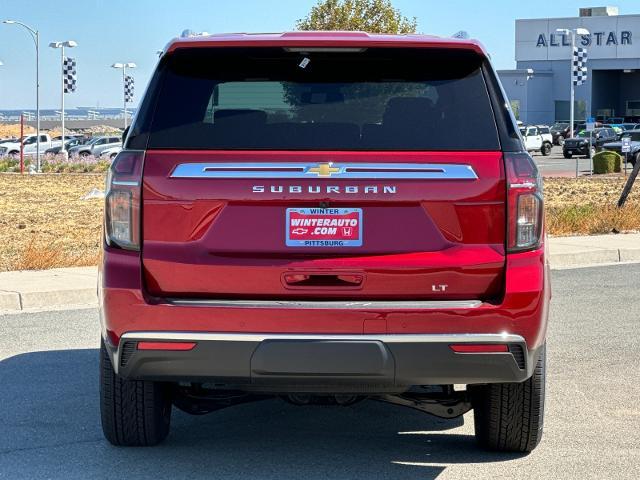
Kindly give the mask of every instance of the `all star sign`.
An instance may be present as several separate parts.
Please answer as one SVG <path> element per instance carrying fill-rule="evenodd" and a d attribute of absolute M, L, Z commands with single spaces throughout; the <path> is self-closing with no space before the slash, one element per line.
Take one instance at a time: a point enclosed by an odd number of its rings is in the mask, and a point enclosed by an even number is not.
<path fill-rule="evenodd" d="M 631 31 L 626 30 L 619 32 L 594 32 L 588 35 L 579 35 L 576 43 L 584 47 L 595 46 L 633 45 L 633 36 Z M 555 33 L 548 34 L 540 33 L 537 37 L 536 47 L 566 47 L 571 46 L 571 40 L 569 36 L 563 34 Z"/>
<path fill-rule="evenodd" d="M 568 29 L 585 28 L 590 34 L 576 36 L 576 47 L 588 49 L 589 61 L 604 60 L 623 60 L 623 63 L 598 66 L 592 64 L 593 68 L 614 69 L 638 69 L 637 61 L 640 57 L 640 13 L 631 15 L 530 19 L 518 19 L 515 23 L 515 58 L 517 62 L 566 60 L 570 57 L 571 37 L 556 31 L 560 29 Z M 531 67 L 540 70 L 548 70 L 550 66 L 535 65 Z M 523 69 L 529 66 L 520 65 Z M 635 1 L 640 5 L 640 1 Z"/>

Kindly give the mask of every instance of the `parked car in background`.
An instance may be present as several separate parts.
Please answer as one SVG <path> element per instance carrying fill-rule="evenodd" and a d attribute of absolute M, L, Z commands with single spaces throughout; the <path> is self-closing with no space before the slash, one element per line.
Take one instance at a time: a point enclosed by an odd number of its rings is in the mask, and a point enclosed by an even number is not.
<path fill-rule="evenodd" d="M 69 150 L 69 156 L 87 156 L 91 155 L 98 156 L 105 150 L 112 147 L 121 145 L 122 141 L 121 136 L 117 136 L 103 136 L 95 137 L 86 144 L 75 146 Z"/>
<path fill-rule="evenodd" d="M 537 151 L 546 156 L 550 154 L 552 149 L 552 136 L 548 126 L 533 126 L 532 125 L 519 127 L 524 141 L 527 152 L 533 152 Z"/>
<path fill-rule="evenodd" d="M 67 139 L 65 143 L 65 149 L 67 152 L 73 147 L 80 145 L 80 137 L 74 137 L 72 138 L 66 137 Z M 45 154 L 52 154 L 57 155 L 62 149 L 61 140 L 59 140 L 57 145 L 50 148 L 45 151 Z"/>
<path fill-rule="evenodd" d="M 569 135 L 569 123 L 558 122 L 551 126 L 552 140 L 554 144 L 561 146 L 564 142 L 565 138 Z"/>
<path fill-rule="evenodd" d="M 603 149 L 617 152 L 623 156 L 625 155 L 622 151 L 622 138 L 628 137 L 631 141 L 630 146 L 630 151 L 626 155 L 629 162 L 634 166 L 640 159 L 640 129 L 635 130 L 630 130 L 623 133 L 621 139 L 617 141 L 603 144 Z"/>
<path fill-rule="evenodd" d="M 23 147 L 23 152 L 25 156 L 34 156 L 37 152 L 37 143 L 38 135 L 26 135 L 17 141 L 4 143 L 0 147 L 0 156 L 9 155 L 18 156 L 20 153 L 21 144 Z M 40 134 L 40 152 L 43 153 L 49 148 L 53 147 L 51 137 L 47 134 Z"/>
<path fill-rule="evenodd" d="M 637 124 L 633 123 L 622 123 L 624 124 L 620 124 L 620 125 L 624 131 L 633 130 L 638 128 Z"/>
<path fill-rule="evenodd" d="M 590 132 L 586 130 L 581 130 L 575 138 L 567 139 L 563 146 L 563 156 L 568 159 L 572 158 L 575 155 L 593 157 L 598 150 L 606 143 L 617 141 L 618 136 L 613 129 L 605 127 L 597 128 Z"/>
<path fill-rule="evenodd" d="M 122 148 L 121 144 L 117 146 L 108 148 L 102 151 L 100 155 L 101 160 L 102 159 L 106 159 L 113 160 L 122 149 Z"/>
<path fill-rule="evenodd" d="M 625 131 L 621 124 L 604 124 L 603 127 L 613 129 L 615 133 L 619 136 Z"/>

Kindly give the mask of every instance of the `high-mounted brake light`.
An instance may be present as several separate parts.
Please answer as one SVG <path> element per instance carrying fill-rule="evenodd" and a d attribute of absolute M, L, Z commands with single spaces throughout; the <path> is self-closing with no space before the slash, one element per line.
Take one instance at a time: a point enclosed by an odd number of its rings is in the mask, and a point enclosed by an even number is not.
<path fill-rule="evenodd" d="M 140 226 L 140 208 L 142 168 L 144 156 L 144 152 L 140 151 L 123 150 L 117 155 L 108 171 L 105 204 L 105 237 L 108 245 L 130 250 L 139 250 Z"/>
<path fill-rule="evenodd" d="M 505 160 L 507 183 L 508 221 L 507 246 L 508 252 L 520 252 L 534 249 L 539 247 L 543 230 L 543 201 L 542 178 L 531 156 L 527 153 L 506 153 Z"/>

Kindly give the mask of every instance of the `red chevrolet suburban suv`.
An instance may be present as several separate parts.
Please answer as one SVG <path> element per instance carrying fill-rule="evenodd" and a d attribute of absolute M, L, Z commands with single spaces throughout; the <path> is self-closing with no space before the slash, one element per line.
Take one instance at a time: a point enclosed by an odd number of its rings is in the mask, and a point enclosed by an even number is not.
<path fill-rule="evenodd" d="M 101 418 L 105 436 L 114 445 L 153 445 L 168 435 L 172 406 L 196 415 L 247 401 L 278 396 L 295 404 L 352 404 L 364 399 L 382 400 L 451 419 L 473 409 L 478 445 L 494 450 L 528 452 L 536 447 L 542 435 L 545 379 L 545 345 L 550 287 L 545 255 L 541 177 L 525 148 L 503 91 L 484 48 L 477 41 L 414 35 L 374 35 L 358 32 L 297 32 L 281 34 L 230 34 L 172 40 L 161 57 L 124 144 L 108 172 L 103 251 L 99 280 L 101 308 Z"/>

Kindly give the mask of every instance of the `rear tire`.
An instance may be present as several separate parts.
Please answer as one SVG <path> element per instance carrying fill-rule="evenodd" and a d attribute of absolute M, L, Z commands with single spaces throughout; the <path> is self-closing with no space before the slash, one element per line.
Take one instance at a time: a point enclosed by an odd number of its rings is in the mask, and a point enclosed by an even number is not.
<path fill-rule="evenodd" d="M 477 442 L 482 447 L 487 449 L 508 452 L 530 452 L 535 449 L 541 439 L 543 431 L 546 368 L 545 363 L 545 354 L 546 346 L 543 346 L 532 377 L 521 383 L 489 384 L 472 388 L 472 399 L 474 410 L 475 432 Z"/>
<path fill-rule="evenodd" d="M 552 149 L 552 144 L 547 142 L 544 142 L 541 148 L 541 153 L 543 156 L 547 156 L 551 153 Z"/>
<path fill-rule="evenodd" d="M 101 341 L 100 364 L 100 399 L 101 419 L 104 436 L 112 444 L 118 446 L 148 446 L 155 445 L 163 441 L 170 432 L 171 400 L 169 389 L 165 383 L 135 380 L 127 380 L 120 377 L 115 372 L 103 341 Z"/>

